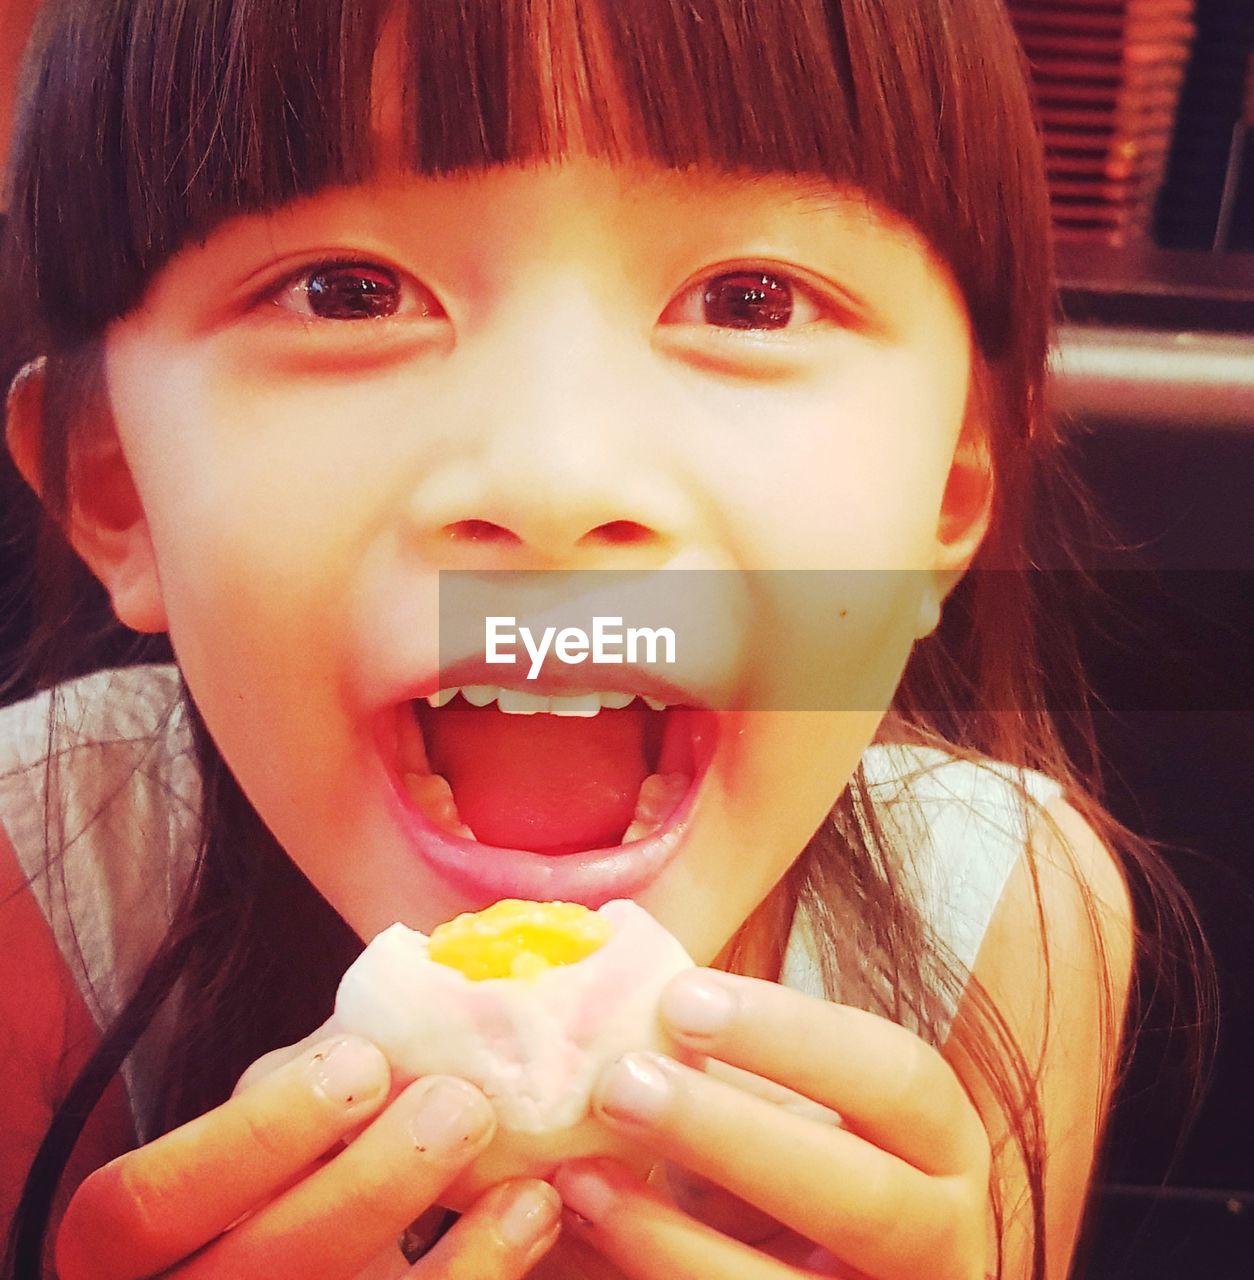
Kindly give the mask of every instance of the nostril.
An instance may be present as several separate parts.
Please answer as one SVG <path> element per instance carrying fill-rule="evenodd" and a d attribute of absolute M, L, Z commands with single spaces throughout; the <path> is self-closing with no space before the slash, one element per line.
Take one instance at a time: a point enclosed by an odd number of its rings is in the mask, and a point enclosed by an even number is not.
<path fill-rule="evenodd" d="M 502 546 L 519 546 L 526 540 L 512 529 L 489 520 L 470 518 L 448 523 L 442 527 L 442 534 L 449 542 L 463 544 L 484 544 Z M 657 535 L 647 526 L 631 520 L 615 520 L 595 526 L 579 537 L 577 544 L 582 547 L 597 546 L 623 546 L 640 545 L 653 541 Z"/>
<path fill-rule="evenodd" d="M 517 534 L 506 528 L 493 522 L 477 519 L 465 519 L 445 526 L 445 533 L 450 541 L 473 542 L 517 543 L 521 541 Z"/>
<path fill-rule="evenodd" d="M 600 543 L 606 545 L 629 545 L 643 543 L 651 540 L 654 535 L 647 527 L 637 522 L 628 520 L 617 520 L 602 524 L 591 530 L 580 539 L 581 543 Z"/>

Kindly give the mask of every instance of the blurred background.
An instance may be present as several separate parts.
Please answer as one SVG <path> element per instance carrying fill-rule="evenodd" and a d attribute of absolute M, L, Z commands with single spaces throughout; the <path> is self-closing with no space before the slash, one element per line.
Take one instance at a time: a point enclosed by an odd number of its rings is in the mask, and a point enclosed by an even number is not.
<path fill-rule="evenodd" d="M 1055 404 L 1070 424 L 1082 472 L 1130 553 L 1101 566 L 1113 610 L 1082 625 L 1112 806 L 1124 823 L 1160 841 L 1195 902 L 1219 969 L 1222 1014 L 1213 1077 L 1192 1128 L 1179 1145 L 1184 1048 L 1169 997 L 1152 1002 L 1118 1111 L 1091 1224 L 1090 1246 L 1076 1273 L 1085 1280 L 1234 1280 L 1254 1277 L 1254 668 L 1254 0 L 1011 0 L 1008 7 L 1029 61 L 1045 145 L 1060 268 L 1063 322 L 1056 361 Z"/>
<path fill-rule="evenodd" d="M 1062 285 L 1062 319 L 1053 386 L 1055 410 L 1067 420 L 1080 469 L 1127 551 L 1097 564 L 1111 607 L 1081 619 L 1113 809 L 1126 824 L 1162 843 L 1196 905 L 1217 960 L 1223 1005 L 1214 1072 L 1187 1138 L 1177 1141 L 1183 1109 L 1182 1049 L 1169 999 L 1153 1001 L 1114 1125 L 1078 1280 L 1250 1280 L 1254 1275 L 1254 315 L 1254 0 L 1009 0 L 1031 71 L 1048 161 Z M 6 460 L 0 464 L 0 510 L 18 517 L 0 549 L 0 683 L 29 627 L 27 603 L 11 589 L 33 549 L 22 525 L 30 510 Z M 37 0 L 0 0 L 0 154 L 6 152 L 15 70 Z"/>

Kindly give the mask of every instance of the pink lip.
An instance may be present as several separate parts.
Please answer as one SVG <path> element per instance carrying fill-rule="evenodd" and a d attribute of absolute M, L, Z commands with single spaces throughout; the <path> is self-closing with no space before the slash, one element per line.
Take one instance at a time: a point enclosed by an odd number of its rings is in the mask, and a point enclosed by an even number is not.
<path fill-rule="evenodd" d="M 477 909 L 507 896 L 548 902 L 554 900 L 577 902 L 594 910 L 612 899 L 634 897 L 650 885 L 679 853 L 688 834 L 695 805 L 714 755 L 714 734 L 699 723 L 694 727 L 693 746 L 696 768 L 691 787 L 660 830 L 645 839 L 613 847 L 560 855 L 491 846 L 461 838 L 436 827 L 409 799 L 394 768 L 387 767 L 389 798 L 399 824 L 406 832 L 418 856 Z"/>

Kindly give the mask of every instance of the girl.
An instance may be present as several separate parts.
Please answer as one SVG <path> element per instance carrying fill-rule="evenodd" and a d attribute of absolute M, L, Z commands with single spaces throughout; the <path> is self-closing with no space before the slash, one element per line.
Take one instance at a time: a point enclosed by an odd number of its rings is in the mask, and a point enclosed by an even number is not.
<path fill-rule="evenodd" d="M 6 1040 L 3 1141 L 12 1271 L 37 1275 L 46 1237 L 60 1276 L 794 1276 L 1061 1279 L 1068 1272 L 1115 1067 L 1132 954 L 1128 898 L 1113 848 L 1136 851 L 1087 792 L 1044 705 L 1044 673 L 1068 655 L 1028 567 L 1060 563 L 1061 444 L 1041 402 L 1052 294 L 1041 164 L 1015 45 L 1002 14 L 983 0 L 631 0 L 411 0 L 208 0 L 196 5 L 48 0 L 33 44 L 12 167 L 10 297 L 19 309 L 6 428 L 13 459 L 132 633 L 169 637 L 175 662 L 96 673 L 84 651 L 41 667 L 42 696 L 5 712 Z M 704 1072 L 631 1056 L 606 1072 L 597 1108 L 682 1173 L 641 1183 L 605 1161 L 492 1188 L 427 1252 L 395 1245 L 491 1138 L 491 1107 L 463 1081 L 428 1078 L 391 1097 L 386 1064 L 369 1043 L 314 1033 L 360 941 L 398 918 L 419 929 L 506 895 L 602 899 L 636 897 L 708 967 L 672 984 L 662 1012 L 676 1038 L 727 1066 Z M 660 761 L 651 734 L 679 736 L 686 712 L 632 702 L 591 716 L 509 715 L 510 696 L 446 670 L 436 644 L 436 573 L 450 569 L 808 570 L 847 574 L 824 659 L 867 696 L 802 714 L 725 696 L 700 753 L 681 743 L 681 803 L 626 841 L 632 802 Z M 658 689 L 627 670 L 576 691 L 612 703 Z M 720 676 L 738 689 L 799 656 L 784 647 Z M 742 643 L 777 602 L 766 572 Z M 681 670 L 670 703 L 702 702 Z M 778 1105 L 779 1084 L 810 1104 Z"/>

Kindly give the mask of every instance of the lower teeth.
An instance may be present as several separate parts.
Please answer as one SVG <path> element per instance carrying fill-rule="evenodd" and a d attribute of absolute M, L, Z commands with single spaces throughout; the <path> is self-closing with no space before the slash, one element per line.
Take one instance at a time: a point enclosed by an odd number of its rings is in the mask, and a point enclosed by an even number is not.
<path fill-rule="evenodd" d="M 407 773 L 402 776 L 406 792 L 419 810 L 435 825 L 447 833 L 466 839 L 476 840 L 474 833 L 460 818 L 449 782 L 439 774 L 423 774 Z"/>
<path fill-rule="evenodd" d="M 652 835 L 668 819 L 691 785 L 689 777 L 681 772 L 663 774 L 651 774 L 642 783 L 633 818 L 623 835 L 621 842 L 625 844 Z"/>

